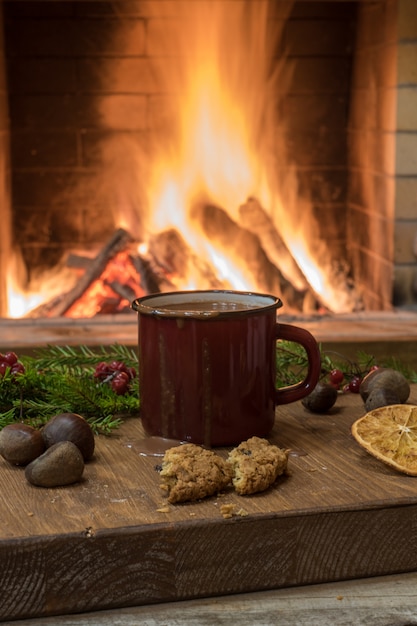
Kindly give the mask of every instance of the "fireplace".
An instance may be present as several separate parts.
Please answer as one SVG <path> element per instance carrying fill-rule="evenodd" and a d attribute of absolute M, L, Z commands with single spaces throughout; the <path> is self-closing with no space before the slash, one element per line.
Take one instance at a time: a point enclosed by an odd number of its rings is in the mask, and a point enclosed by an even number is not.
<path fill-rule="evenodd" d="M 2 0 L 1 131 L 1 183 L 0 316 L 15 317 L 7 301 L 6 274 L 10 273 L 13 251 L 19 251 L 20 282 L 47 290 L 49 272 L 60 268 L 68 253 L 95 254 L 120 226 L 125 227 L 141 241 L 148 230 L 142 210 L 149 198 L 145 198 L 149 167 L 156 151 L 155 137 L 167 143 L 172 140 L 171 130 L 178 127 L 180 75 L 178 37 L 191 11 L 205 2 L 135 1 L 100 1 Z M 384 311 L 394 307 L 415 308 L 417 303 L 417 11 L 414 0 L 382 0 L 344 1 L 282 0 L 235 2 L 215 0 L 210 5 L 242 6 L 251 19 L 246 19 L 248 43 L 263 46 L 274 29 L 274 71 L 280 77 L 271 100 L 257 98 L 278 121 L 273 133 L 263 136 L 262 147 L 285 206 L 283 215 L 291 213 L 291 231 L 309 230 L 318 263 L 322 262 L 347 310 Z M 263 9 L 268 13 L 263 32 L 254 35 L 253 23 Z M 225 207 L 203 201 L 204 218 Z M 245 205 L 250 188 L 241 183 L 241 205 Z M 301 306 L 321 307 L 322 301 L 306 298 Z M 308 259 L 301 273 L 313 283 Z M 247 227 L 258 237 L 259 222 L 255 220 Z M 258 109 L 256 120 L 261 125 L 266 123 Z M 254 50 L 246 55 L 247 62 L 260 51 Z M 231 72 L 234 64 L 219 60 Z M 210 21 L 206 21 L 206 38 L 210 36 Z M 214 235 L 208 226 L 208 240 Z"/>

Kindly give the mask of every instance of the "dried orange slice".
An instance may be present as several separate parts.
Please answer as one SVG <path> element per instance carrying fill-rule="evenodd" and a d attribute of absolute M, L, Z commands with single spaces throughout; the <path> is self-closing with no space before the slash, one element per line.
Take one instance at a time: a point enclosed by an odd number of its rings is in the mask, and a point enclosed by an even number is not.
<path fill-rule="evenodd" d="M 399 404 L 377 408 L 369 412 L 353 423 L 351 431 L 356 441 L 372 455 L 399 471 L 412 476 L 417 476 L 417 406 L 405 404 Z"/>

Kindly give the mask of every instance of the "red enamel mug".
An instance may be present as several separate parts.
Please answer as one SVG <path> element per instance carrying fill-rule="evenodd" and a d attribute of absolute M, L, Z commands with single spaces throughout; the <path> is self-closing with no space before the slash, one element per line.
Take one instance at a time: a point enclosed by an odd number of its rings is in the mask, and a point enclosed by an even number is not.
<path fill-rule="evenodd" d="M 147 295 L 134 301 L 131 306 L 138 314 L 139 381 L 141 418 L 145 432 L 151 436 L 201 444 L 208 447 L 234 445 L 252 436 L 266 437 L 274 425 L 276 406 L 297 401 L 309 394 L 316 385 L 320 375 L 321 359 L 317 342 L 308 331 L 297 326 L 278 323 L 276 312 L 282 305 L 281 300 L 273 295 L 224 290 L 182 291 Z M 276 388 L 276 343 L 279 339 L 299 343 L 304 347 L 309 362 L 305 379 L 289 387 Z"/>

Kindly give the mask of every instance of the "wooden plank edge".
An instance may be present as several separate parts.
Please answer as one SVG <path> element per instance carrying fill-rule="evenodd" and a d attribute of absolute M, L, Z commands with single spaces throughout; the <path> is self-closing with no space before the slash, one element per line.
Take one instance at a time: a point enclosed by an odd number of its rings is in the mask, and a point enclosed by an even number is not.
<path fill-rule="evenodd" d="M 106 345 L 117 343 L 136 346 L 138 333 L 136 313 L 132 313 L 79 319 L 61 318 L 20 319 L 14 320 L 0 318 L 0 350 L 10 349 L 29 348 L 47 344 L 56 345 Z M 344 315 L 313 317 L 279 315 L 278 321 L 297 325 L 309 330 L 319 342 L 331 342 L 344 343 L 381 341 L 386 342 L 402 342 L 417 341 L 417 313 L 401 312 L 400 313 Z"/>
<path fill-rule="evenodd" d="M 407 506 L 313 514 L 305 516 L 261 516 L 187 524 L 161 524 L 150 529 L 142 526 L 97 531 L 85 529 L 78 534 L 8 540 L 0 544 L 2 604 L 0 610 L 0 620 L 14 620 L 119 608 L 205 597 L 217 596 L 417 571 L 417 504 Z"/>

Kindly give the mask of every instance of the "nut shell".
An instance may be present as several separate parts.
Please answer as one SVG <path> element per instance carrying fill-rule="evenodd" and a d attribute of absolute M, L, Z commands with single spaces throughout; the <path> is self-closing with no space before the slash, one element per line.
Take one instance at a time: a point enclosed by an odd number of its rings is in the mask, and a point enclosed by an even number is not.
<path fill-rule="evenodd" d="M 380 368 L 369 373 L 363 380 L 360 387 L 360 394 L 364 402 L 366 402 L 371 392 L 374 392 L 379 389 L 384 391 L 388 397 L 396 396 L 397 400 L 397 403 L 404 403 L 408 400 L 410 393 L 410 386 L 406 378 L 399 371 L 389 368 Z"/>
<path fill-rule="evenodd" d="M 398 397 L 395 393 L 389 391 L 382 388 L 377 388 L 371 390 L 365 402 L 365 407 L 367 412 L 371 411 L 378 408 L 391 405 L 401 404 Z"/>
<path fill-rule="evenodd" d="M 83 456 L 84 461 L 88 461 L 92 458 L 95 447 L 95 443 L 94 434 L 88 422 L 80 415 L 73 413 L 63 413 L 53 416 L 44 426 L 41 432 L 47 448 L 61 441 L 69 441 L 75 444 L 80 450 Z"/>
<path fill-rule="evenodd" d="M 25 469 L 25 477 L 31 484 L 42 487 L 53 487 L 70 485 L 77 482 L 81 479 L 84 469 L 84 462 L 82 454 L 78 447 L 70 441 L 62 441 L 53 445 L 49 448 L 40 456 L 30 463 Z"/>
<path fill-rule="evenodd" d="M 21 423 L 12 423 L 4 427 L 0 432 L 0 453 L 3 458 L 11 464 L 25 466 L 43 453 L 45 449 L 45 444 L 40 431 L 27 424 Z"/>
<path fill-rule="evenodd" d="M 337 399 L 337 391 L 335 387 L 329 384 L 319 382 L 314 389 L 309 395 L 302 399 L 303 406 L 313 413 L 324 413 L 334 406 Z"/>

